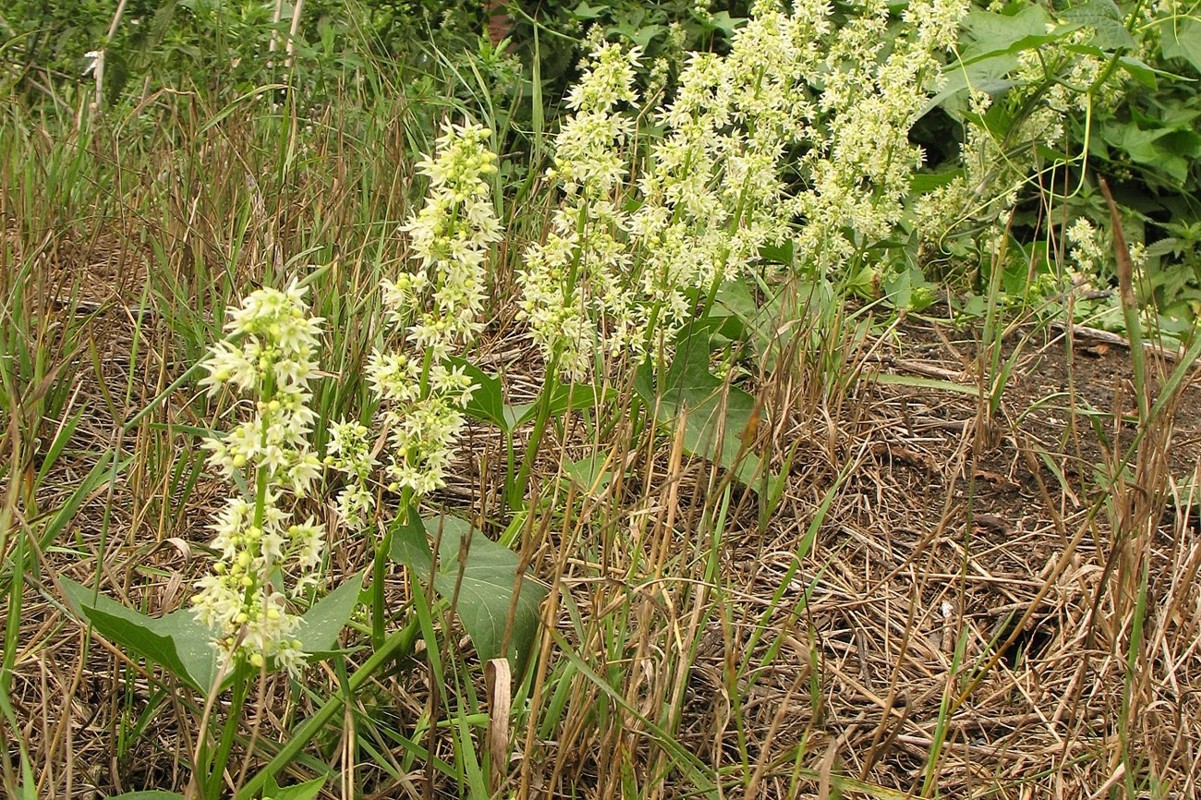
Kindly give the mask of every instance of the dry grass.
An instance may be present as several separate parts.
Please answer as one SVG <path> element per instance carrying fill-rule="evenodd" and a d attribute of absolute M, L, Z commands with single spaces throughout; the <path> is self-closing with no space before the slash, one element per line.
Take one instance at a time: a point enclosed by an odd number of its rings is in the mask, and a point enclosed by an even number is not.
<path fill-rule="evenodd" d="M 972 394 L 989 385 L 987 351 L 972 329 L 918 319 L 858 328 L 844 310 L 803 318 L 792 353 L 772 375 L 752 378 L 763 411 L 753 447 L 789 476 L 780 503 L 765 516 L 759 498 L 705 461 L 687 456 L 678 437 L 618 412 L 607 430 L 577 415 L 549 433 L 535 471 L 520 550 L 550 590 L 537 660 L 509 720 L 509 763 L 489 767 L 500 797 L 680 798 L 700 793 L 727 797 L 1183 798 L 1199 795 L 1201 558 L 1193 493 L 1201 463 L 1201 402 L 1190 373 L 1158 416 L 1138 423 L 1126 352 L 1100 354 L 1043 328 L 1019 327 L 1000 346 L 1017 364 L 996 411 Z M 205 525 L 223 490 L 195 464 L 203 408 L 176 381 L 199 343 L 168 317 L 184 306 L 211 325 L 210 288 L 195 285 L 198 254 L 231 252 L 222 213 L 241 208 L 254 218 L 233 271 L 270 279 L 274 255 L 306 250 L 305 220 L 320 216 L 345 250 L 327 290 L 366 293 L 369 237 L 353 239 L 355 197 L 298 181 L 263 208 L 235 159 L 219 160 L 222 177 L 152 223 L 136 197 L 115 221 L 101 213 L 34 232 L 13 189 L 29 176 L 5 174 L 0 274 L 25 281 L 24 305 L 6 307 L 4 325 L 44 358 L 40 385 L 9 385 L 4 421 L 3 592 L 8 626 L 5 686 L 13 717 L 0 725 L 7 785 L 17 785 L 24 750 L 40 797 L 85 798 L 144 788 L 183 789 L 202 699 L 117 650 L 66 612 L 56 579 L 68 575 L 149 614 L 177 608 L 204 568 Z M 373 681 L 291 769 L 299 777 L 324 763 L 342 777 L 325 786 L 329 797 L 456 796 L 467 791 L 396 737 L 413 737 L 445 764 L 464 757 L 454 726 L 468 708 L 488 710 L 481 672 L 452 621 L 443 619 L 438 649 L 454 680 L 447 687 L 431 683 L 428 650 Z M 256 689 L 242 729 L 257 765 L 338 683 L 326 664 L 309 672 L 305 694 L 276 678 Z M 470 434 L 456 478 L 434 504 L 475 514 L 494 533 L 510 521 L 500 515 L 501 442 L 481 425 Z M 504 375 L 512 400 L 530 400 L 542 382 L 531 346 L 502 302 L 477 360 Z M 587 491 L 565 477 L 564 461 L 594 452 L 621 466 L 607 485 Z M 345 576 L 365 567 L 372 554 L 362 540 L 335 545 L 330 571 Z M 40 462 L 57 432 L 78 416 L 70 442 L 39 478 Z M 110 451 L 115 463 L 72 509 L 72 494 Z M 345 338 L 350 364 L 372 338 L 367 329 Z M 377 218 L 396 220 L 403 202 L 396 188 Z M 411 600 L 398 570 L 389 586 L 398 607 Z M 123 425 L 156 397 L 157 410 L 130 428 Z M 202 148 L 180 168 L 192 169 L 216 156 Z M 65 508 L 67 519 L 43 548 L 43 534 Z M 615 409 L 631 408 L 631 390 L 618 386 Z M 389 242 L 385 269 L 404 258 Z"/>

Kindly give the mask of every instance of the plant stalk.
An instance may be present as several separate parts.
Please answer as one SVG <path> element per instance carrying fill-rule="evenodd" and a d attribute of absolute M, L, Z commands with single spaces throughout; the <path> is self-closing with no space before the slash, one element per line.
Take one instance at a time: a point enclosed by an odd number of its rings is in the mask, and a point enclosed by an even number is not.
<path fill-rule="evenodd" d="M 419 623 L 415 617 L 408 625 L 390 635 L 348 679 L 345 691 L 340 690 L 329 697 L 313 715 L 300 725 L 295 734 L 266 765 L 237 790 L 233 800 L 250 800 L 262 792 L 268 781 L 295 760 L 301 751 L 316 734 L 340 712 L 349 698 L 360 688 L 382 667 L 397 657 L 412 652 L 420 629 Z"/>

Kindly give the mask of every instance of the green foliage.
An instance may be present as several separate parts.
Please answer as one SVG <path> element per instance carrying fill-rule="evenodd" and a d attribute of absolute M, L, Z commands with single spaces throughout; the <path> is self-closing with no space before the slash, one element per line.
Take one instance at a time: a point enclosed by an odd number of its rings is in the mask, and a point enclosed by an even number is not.
<path fill-rule="evenodd" d="M 728 47 L 730 35 L 749 13 L 750 0 L 718 0 L 712 4 L 692 0 L 582 0 L 511 0 L 505 5 L 513 22 L 512 40 L 527 63 L 534 58 L 540 59 L 542 75 L 548 78 L 544 91 L 550 99 L 561 96 L 574 79 L 576 65 L 581 53 L 580 42 L 590 27 L 599 28 L 605 39 L 640 48 L 648 57 L 647 64 L 659 58 L 676 67 L 688 51 L 722 51 Z"/>
<path fill-rule="evenodd" d="M 309 655 L 311 660 L 317 660 L 331 654 L 336 646 L 338 637 L 356 610 L 364 573 L 358 573 L 341 581 L 339 585 L 318 601 L 302 616 L 303 622 L 299 634 L 302 650 Z"/>
<path fill-rule="evenodd" d="M 413 570 L 416 580 L 424 581 L 432 579 L 435 592 L 446 601 L 457 600 L 455 610 L 471 638 L 481 662 L 504 656 L 515 662 L 519 672 L 529 654 L 537 628 L 539 604 L 547 592 L 543 586 L 525 576 L 519 578 L 520 558 L 509 549 L 492 541 L 467 521 L 451 515 L 428 518 L 423 524 L 400 525 L 392 542 L 391 557 Z M 426 536 L 439 543 L 436 561 Z"/>
<path fill-rule="evenodd" d="M 483 23 L 482 6 L 438 0 L 373 0 L 359 1 L 310 0 L 303 5 L 292 37 L 294 2 L 283 2 L 277 17 L 274 3 L 245 0 L 131 0 L 115 19 L 116 4 L 105 2 L 34 2 L 15 0 L 0 20 L 0 28 L 14 40 L 0 58 L 28 98 L 39 98 L 75 86 L 91 87 L 95 52 L 104 50 L 104 100 L 111 105 L 130 97 L 136 103 L 159 88 L 179 89 L 197 87 L 232 95 L 269 83 L 302 82 L 312 103 L 314 88 L 326 93 L 329 84 L 349 78 L 367 65 L 372 54 L 398 59 L 402 63 L 421 59 L 430 45 L 458 49 L 479 37 Z"/>
<path fill-rule="evenodd" d="M 446 497 L 397 491 L 368 468 L 361 477 L 371 504 L 364 534 L 392 527 L 376 548 L 372 649 L 349 677 L 336 641 L 364 599 L 360 572 L 306 610 L 299 648 L 315 658 L 334 656 L 338 681 L 246 790 L 279 800 L 304 800 L 320 794 L 326 778 L 281 789 L 271 781 L 340 714 L 361 713 L 350 701 L 424 637 L 430 674 L 454 701 L 455 779 L 479 795 L 485 772 L 471 747 L 482 704 L 473 692 L 478 665 L 432 640 L 449 635 L 442 611 L 456 614 L 481 660 L 507 656 L 521 667 L 530 654 L 546 589 L 527 572 L 528 531 L 566 519 L 547 486 L 615 505 L 615 514 L 596 523 L 607 532 L 623 528 L 627 497 L 604 493 L 677 433 L 684 452 L 709 460 L 774 508 L 788 475 L 756 447 L 763 409 L 743 378 L 764 376 L 836 355 L 847 296 L 869 301 L 893 319 L 934 302 L 937 287 L 928 280 L 945 263 L 948 285 L 968 273 L 978 292 L 955 309 L 996 326 L 998 312 L 1037 308 L 1049 318 L 1076 312 L 1092 324 L 1129 327 L 1107 290 L 1113 270 L 1107 211 L 1092 188 L 1096 172 L 1115 177 L 1145 282 L 1143 301 L 1181 319 L 1201 313 L 1201 108 L 1194 88 L 1201 69 L 1201 26 L 1192 18 L 1091 0 L 1056 9 L 1025 1 L 976 9 L 964 20 L 957 61 L 897 93 L 927 104 L 909 139 L 929 144 L 927 170 L 881 190 L 865 164 L 845 164 L 847 180 L 820 184 L 821 171 L 852 146 L 836 136 L 857 104 L 801 117 L 749 167 L 739 158 L 745 108 L 711 125 L 714 141 L 692 152 L 714 162 L 679 191 L 739 198 L 769 173 L 789 200 L 810 194 L 779 217 L 782 235 L 731 260 L 729 274 L 671 296 L 683 325 L 666 350 L 590 358 L 583 373 L 561 379 L 551 353 L 543 385 L 531 402 L 515 402 L 502 381 L 473 365 L 470 355 L 418 359 L 425 384 L 413 394 L 428 401 L 430 370 L 446 362 L 475 386 L 462 412 L 499 430 L 506 456 L 503 487 L 482 498 L 482 530 L 446 509 L 422 522 L 417 511 Z M 548 211 L 580 191 L 542 178 L 543 135 L 574 69 L 579 35 L 592 24 L 602 37 L 642 48 L 639 100 L 618 103 L 614 183 L 566 218 L 569 223 L 603 207 L 616 218 L 648 208 L 638 184 L 668 157 L 664 122 L 686 48 L 722 50 L 746 8 L 732 3 L 710 12 L 684 1 L 587 0 L 509 5 L 515 52 L 480 38 L 485 6 L 435 2 L 309 3 L 290 64 L 279 53 L 291 11 L 273 21 L 271 4 L 201 0 L 130 2 L 109 43 L 107 5 L 17 2 L 2 22 L 16 35 L 2 57 L 26 102 L 77 84 L 90 91 L 85 52 L 106 47 L 108 102 L 128 104 L 158 88 L 196 90 L 195 106 L 163 104 L 171 112 L 203 118 L 179 138 L 196 142 L 192 155 L 164 147 L 176 134 L 155 134 L 157 108 L 128 116 L 112 141 L 135 175 L 176 177 L 168 159 L 195 157 L 189 181 L 223 179 L 201 154 L 215 139 L 248 159 L 222 202 L 199 211 L 165 191 L 144 202 L 108 171 L 80 172 L 64 192 L 105 198 L 86 210 L 99 216 L 118 199 L 171 232 L 145 236 L 158 258 L 147 292 L 171 309 L 172 367 L 212 338 L 223 307 L 244 282 L 273 283 L 309 259 L 326 264 L 306 279 L 329 329 L 333 355 L 312 405 L 323 434 L 338 417 L 368 421 L 376 407 L 362 377 L 370 350 L 386 342 L 376 288 L 412 256 L 413 225 L 395 233 L 424 184 L 406 171 L 430 146 L 435 117 L 472 118 L 495 132 L 502 163 L 486 177 L 506 241 L 480 249 L 493 295 L 482 312 L 505 308 L 523 247 L 557 228 Z M 217 675 L 209 631 L 187 610 L 152 619 L 65 577 L 59 579 L 68 604 L 102 636 L 205 694 Z M 600 667 L 564 646 L 567 661 L 548 660 L 554 716 L 580 693 L 571 676 L 587 675 L 624 711 L 635 710 L 620 686 L 625 632 L 616 630 Z M 84 504 L 133 461 L 115 448 L 104 452 L 52 515 L 29 514 L 34 543 L 47 552 Z M 635 294 L 664 242 L 650 224 L 637 240 L 626 224 L 613 224 L 614 298 Z M 695 256 L 707 225 L 716 236 L 750 227 L 740 214 L 713 223 L 713 206 L 691 218 L 683 202 L 662 217 L 688 237 L 678 252 Z M 38 485 L 70 451 L 85 414 L 51 406 L 28 416 L 60 419 L 35 474 Z M 903 2 L 880 20 L 881 35 L 859 60 L 874 69 L 907 46 Z M 878 192 L 900 211 L 877 226 L 822 201 L 840 194 L 861 198 Z M 784 97 L 818 107 L 837 70 L 821 59 Z M 411 759 L 432 758 L 437 707 L 412 735 L 389 731 Z M 982 389 L 941 379 L 885 374 L 877 382 L 976 396 Z M 124 424 L 127 430 L 191 385 L 186 370 Z M 229 706 L 213 776 L 221 775 L 238 729 L 238 701 Z M 194 432 L 199 401 L 187 400 L 187 428 L 168 420 L 139 428 L 139 435 Z M 817 372 L 841 391 L 858 378 L 833 356 Z M 835 240 L 845 249 L 819 267 L 804 261 L 798 241 L 825 224 L 807 252 L 825 256 Z M 138 475 L 177 474 L 198 482 L 198 459 L 138 471 Z M 378 454 L 407 419 L 399 415 L 363 440 Z M 394 603 L 393 561 L 408 567 L 408 602 Z M 10 373 L 0 364 L 6 386 L 54 376 L 38 368 Z M 555 447 L 559 472 L 541 484 L 530 475 Z M 626 542 L 615 538 L 593 553 L 560 555 L 589 565 Z M 635 318 L 659 334 L 663 306 L 646 305 Z M 609 449 L 608 435 L 625 423 L 633 432 L 626 452 Z M 705 552 L 705 531 L 688 557 L 719 559 L 717 534 Z M 284 82 L 297 88 L 295 106 L 267 102 Z M 67 225 L 76 206 L 61 200 L 28 209 L 57 211 Z M 24 560 L 4 563 L 19 599 Z M 584 252 L 564 261 L 571 273 L 595 264 Z M 833 20 L 846 25 L 857 9 L 843 2 Z M 585 642 L 579 610 L 568 604 L 575 635 Z M 346 194 L 345 209 L 323 202 L 325 192 Z M 22 226 L 40 215 L 21 207 L 14 215 Z M 531 433 L 519 464 L 513 440 Z M 106 148 L 87 142 L 80 164 Z M 380 53 L 399 56 L 395 77 Z M 364 724 L 364 749 L 380 746 Z M 647 727 L 671 743 L 670 726 Z M 696 587 L 721 588 L 709 573 Z M 697 525 L 713 523 L 708 505 Z M 590 313 L 597 295 L 579 301 Z M 318 114 L 336 100 L 338 114 Z"/>
<path fill-rule="evenodd" d="M 539 408 L 539 401 L 513 404 L 505 402 L 502 382 L 461 358 L 450 358 L 449 362 L 465 370 L 477 387 L 464 411 L 476 419 L 494 424 L 506 435 L 511 435 L 519 428 L 535 419 Z M 603 402 L 596 389 L 586 385 L 555 385 L 547 390 L 545 401 L 552 416 L 560 417 L 570 411 L 592 408 Z"/>
<path fill-rule="evenodd" d="M 67 578 L 59 578 L 64 594 L 73 604 L 76 612 L 91 622 L 101 634 L 126 650 L 163 667 L 173 676 L 185 682 L 198 692 L 207 693 L 212 685 L 217 671 L 216 651 L 211 644 L 211 634 L 188 609 L 178 610 L 157 618 L 142 614 Z"/>
<path fill-rule="evenodd" d="M 682 424 L 683 430 L 683 448 L 687 453 L 705 457 L 729 471 L 742 483 L 755 490 L 776 485 L 779 478 L 765 473 L 765 466 L 750 446 L 762 411 L 751 394 L 710 372 L 711 339 L 709 326 L 703 321 L 682 332 L 672 362 L 658 377 L 649 361 L 639 369 L 634 386 L 645 405 L 654 411 L 656 420 L 671 437 Z M 768 496 L 775 496 L 775 490 L 769 487 Z"/>
<path fill-rule="evenodd" d="M 1190 249 L 1158 244 L 1201 220 L 1201 168 L 1201 113 L 1196 90 L 1201 42 L 1197 20 L 1184 5 L 1115 4 L 1110 0 L 1090 0 L 1053 9 L 1022 1 L 975 10 L 964 20 L 959 62 L 948 66 L 941 89 L 929 105 L 924 137 L 931 141 L 959 140 L 959 153 L 942 151 L 934 174 L 976 190 L 958 195 L 944 186 L 914 187 L 949 214 L 960 215 L 937 245 L 944 254 L 979 262 L 975 246 L 986 229 L 992 246 L 1008 224 L 1016 240 L 1010 254 L 1021 277 L 1004 288 L 1022 304 L 1062 293 L 1068 271 L 1093 287 L 1113 281 L 1112 257 L 1056 264 L 1071 248 L 1055 244 L 1065 230 L 1051 231 L 1044 209 L 1054 207 L 1054 221 L 1087 218 L 1098 228 L 1106 229 L 1110 216 L 1091 188 L 1095 175 L 1107 175 L 1128 215 L 1128 236 L 1139 249 L 1146 243 L 1154 292 L 1143 299 L 1179 314 L 1197 289 L 1195 258 Z M 1033 248 L 1041 247 L 1042 265 L 1017 264 Z M 1034 278 L 1060 276 L 1036 285 Z M 1108 316 L 1117 322 L 1116 305 Z"/>
<path fill-rule="evenodd" d="M 155 618 L 133 610 L 64 576 L 60 581 L 64 594 L 74 607 L 74 611 L 92 623 L 101 634 L 127 651 L 165 668 L 170 674 L 203 694 L 208 694 L 217 673 L 217 653 L 212 644 L 212 632 L 198 621 L 190 609 L 181 609 Z M 306 612 L 299 636 L 305 651 L 317 659 L 328 655 L 356 607 L 362 578 L 361 573 L 346 580 Z"/>

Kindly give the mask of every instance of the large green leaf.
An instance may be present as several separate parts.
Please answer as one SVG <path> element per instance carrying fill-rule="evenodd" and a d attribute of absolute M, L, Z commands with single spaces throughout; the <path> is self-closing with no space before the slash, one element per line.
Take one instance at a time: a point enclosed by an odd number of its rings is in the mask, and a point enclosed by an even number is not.
<path fill-rule="evenodd" d="M 1191 17 L 1186 17 L 1168 21 L 1161 26 L 1161 49 L 1164 57 L 1184 59 L 1194 67 L 1197 71 L 1201 73 L 1201 21 Z"/>
<path fill-rule="evenodd" d="M 155 618 L 137 612 L 70 579 L 63 577 L 58 580 L 66 599 L 75 611 L 90 621 L 98 632 L 127 651 L 141 656 L 163 667 L 176 677 L 203 693 L 208 692 L 216 674 L 216 651 L 211 645 L 212 635 L 210 630 L 195 619 L 189 610 L 180 610 Z"/>
<path fill-rule="evenodd" d="M 717 378 L 709 370 L 709 344 L 707 334 L 700 330 L 679 342 L 674 360 L 662 376 L 656 376 L 649 362 L 640 367 L 635 379 L 635 389 L 649 408 L 654 409 L 658 424 L 673 430 L 684 416 L 683 447 L 688 453 L 704 457 L 731 471 L 740 482 L 754 489 L 760 476 L 760 459 L 744 445 L 744 439 L 751 435 L 758 418 L 755 398 L 745 391 Z"/>
<path fill-rule="evenodd" d="M 389 554 L 393 560 L 403 564 L 423 576 L 428 576 L 432 567 L 433 557 L 425 527 L 415 511 L 411 511 L 405 521 L 393 523 L 391 544 Z"/>
<path fill-rule="evenodd" d="M 1036 5 L 1025 6 L 1018 14 L 1007 15 L 980 10 L 972 11 L 963 18 L 962 27 L 968 35 L 968 41 L 961 50 L 961 62 L 956 67 L 995 57 L 1014 55 L 1023 50 L 1036 48 L 1060 38 L 1061 34 L 1048 32 L 1048 23 L 1052 22 L 1044 9 Z"/>
<path fill-rule="evenodd" d="M 1107 144 L 1124 152 L 1136 163 L 1152 167 L 1182 185 L 1187 178 L 1191 165 L 1201 153 L 1201 136 L 1185 127 L 1164 127 L 1145 129 L 1133 123 L 1111 121 L 1102 126 L 1102 137 Z"/>
<path fill-rule="evenodd" d="M 133 610 L 66 577 L 60 579 L 60 585 L 69 604 L 75 612 L 88 619 L 101 634 L 128 652 L 139 655 L 161 666 L 203 694 L 210 690 L 217 668 L 216 651 L 212 645 L 212 631 L 197 620 L 189 610 L 183 609 L 158 617 L 152 617 Z M 311 607 L 304 617 L 299 636 L 304 652 L 318 658 L 329 653 L 334 646 L 338 635 L 354 611 L 363 577 L 360 572 Z"/>
<path fill-rule="evenodd" d="M 1136 45 L 1134 39 L 1125 26 L 1121 11 L 1113 0 L 1085 0 L 1087 1 L 1058 12 L 1060 18 L 1071 24 L 1094 28 L 1095 34 L 1090 43 L 1107 51 L 1123 49 L 1133 49 Z"/>
<path fill-rule="evenodd" d="M 331 653 L 336 645 L 338 635 L 348 622 L 357 605 L 364 572 L 352 576 L 311 607 L 302 617 L 303 621 L 298 637 L 303 651 L 312 658 L 320 658 Z"/>
<path fill-rule="evenodd" d="M 1018 53 L 1043 46 L 1062 38 L 1062 33 L 1047 31 L 1051 19 L 1040 6 L 1031 5 L 1012 15 L 976 10 L 967 14 L 962 23 L 964 34 L 959 59 L 946 65 L 937 93 L 927 101 L 918 116 L 923 116 L 936 107 L 942 107 L 953 119 L 962 120 L 967 109 L 966 100 L 969 89 L 994 94 L 1020 84 L 1011 74 L 1019 65 Z"/>
<path fill-rule="evenodd" d="M 517 554 L 494 542 L 465 520 L 450 515 L 430 518 L 424 524 L 428 536 L 439 542 L 437 570 L 434 575 L 434 588 L 440 597 L 449 600 L 457 596 L 456 610 L 480 657 L 484 661 L 503 655 L 515 661 L 519 671 L 537 630 L 540 603 L 546 592 L 545 587 L 525 576 L 517 580 L 520 560 Z M 394 535 L 391 556 L 422 577 L 429 577 L 432 557 L 428 544 L 422 545 L 413 540 L 411 526 L 405 535 Z M 514 618 L 506 652 L 501 652 L 511 610 Z"/>

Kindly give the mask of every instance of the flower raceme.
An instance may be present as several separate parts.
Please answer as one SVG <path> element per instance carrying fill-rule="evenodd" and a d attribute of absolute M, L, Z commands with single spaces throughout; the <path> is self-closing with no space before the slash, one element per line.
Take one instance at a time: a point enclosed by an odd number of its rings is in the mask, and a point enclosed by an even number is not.
<path fill-rule="evenodd" d="M 462 368 L 446 364 L 447 357 L 461 351 L 479 332 L 487 282 L 486 263 L 491 244 L 500 239 L 500 227 L 491 202 L 487 177 L 496 171 L 496 156 L 486 145 L 491 132 L 480 125 L 446 125 L 437 141 L 435 154 L 419 163 L 418 170 L 431 181 L 426 202 L 404 227 L 417 269 L 383 282 L 383 304 L 387 321 L 404 332 L 405 347 L 389 352 L 377 350 L 371 355 L 366 374 L 382 406 L 390 453 L 386 471 L 389 488 L 416 498 L 442 487 L 460 432 L 466 421 L 463 411 L 476 388 Z M 336 500 L 340 517 L 351 527 L 364 528 L 375 503 L 366 483 L 375 462 L 367 444 L 368 426 L 344 421 L 334 427 L 329 463 L 350 479 Z"/>
<path fill-rule="evenodd" d="M 292 602 L 317 582 L 325 544 L 325 529 L 311 518 L 302 523 L 292 522 L 286 506 L 309 494 L 323 467 L 307 441 L 315 416 L 309 382 L 318 370 L 315 359 L 322 319 L 306 316 L 305 289 L 294 283 L 285 290 L 261 289 L 247 296 L 240 307 L 229 311 L 228 340 L 213 346 L 204 364 L 209 374 L 201 381 L 211 396 L 228 387 L 253 401 L 253 414 L 222 437 L 214 435 L 205 441 L 210 463 L 229 479 L 239 475 L 254 496 L 229 498 L 212 526 L 217 560 L 213 572 L 198 581 L 192 603 L 197 618 L 215 630 L 217 646 L 225 662 L 264 667 L 269 661 L 295 674 L 300 668 L 304 654 L 296 635 L 302 620 L 290 611 Z"/>
<path fill-rule="evenodd" d="M 959 21 L 970 8 L 969 0 L 914 0 L 897 20 L 884 0 L 864 0 L 840 6 L 838 24 L 827 0 L 799 0 L 787 12 L 779 2 L 758 0 L 747 23 L 733 35 L 729 54 L 695 53 L 681 71 L 674 92 L 656 109 L 639 109 L 634 81 L 639 52 L 595 40 L 568 103 L 572 111 L 556 138 L 555 166 L 548 175 L 561 181 L 562 199 L 546 237 L 528 249 L 518 280 L 523 296 L 519 309 L 550 364 L 576 378 L 590 372 L 601 359 L 666 353 L 677 330 L 714 297 L 717 288 L 758 260 L 762 247 L 793 241 L 797 266 L 816 274 L 845 269 L 902 221 L 911 177 L 924 156 L 907 136 L 936 87 L 947 53 L 956 43 Z M 660 132 L 640 147 L 632 120 L 638 114 L 655 121 Z"/>
<path fill-rule="evenodd" d="M 404 228 L 420 270 L 383 283 L 386 312 L 395 323 L 408 326 L 408 337 L 415 350 L 431 350 L 434 361 L 442 359 L 457 345 L 462 345 L 479 332 L 487 277 L 484 265 L 490 245 L 500 239 L 500 227 L 489 196 L 489 186 L 485 178 L 496 171 L 496 156 L 485 146 L 491 131 L 477 125 L 446 125 L 436 143 L 437 155 L 418 163 L 418 171 L 430 179 L 429 195 L 425 204 Z M 413 321 L 409 316 L 414 308 L 422 309 Z"/>
<path fill-rule="evenodd" d="M 619 199 L 629 171 L 624 149 L 635 127 L 622 108 L 637 101 L 634 85 L 638 48 L 626 51 L 615 45 L 594 41 L 592 54 L 585 60 L 583 74 L 570 95 L 568 105 L 573 112 L 564 122 L 557 137 L 554 165 L 547 175 L 563 182 L 564 202 L 554 213 L 547 241 L 529 246 L 518 281 L 522 294 L 518 314 L 529 323 L 536 342 L 561 371 L 577 377 L 589 373 L 597 354 L 620 355 L 625 348 L 639 350 L 642 340 L 643 310 L 627 280 L 633 262 L 624 241 L 629 216 Z"/>

